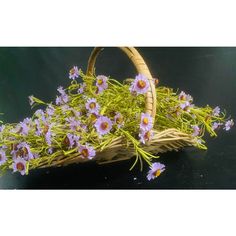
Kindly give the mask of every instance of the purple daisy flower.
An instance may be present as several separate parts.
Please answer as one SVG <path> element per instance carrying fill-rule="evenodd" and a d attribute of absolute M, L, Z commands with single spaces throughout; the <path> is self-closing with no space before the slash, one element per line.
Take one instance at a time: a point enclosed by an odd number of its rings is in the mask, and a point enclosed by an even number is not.
<path fill-rule="evenodd" d="M 32 95 L 28 97 L 29 99 L 29 103 L 31 107 L 35 102 L 34 99 L 34 96 Z"/>
<path fill-rule="evenodd" d="M 23 142 L 17 145 L 18 150 L 16 152 L 17 154 L 26 160 L 29 160 L 34 159 L 34 156 L 30 149 L 30 146 L 25 142 Z"/>
<path fill-rule="evenodd" d="M 69 124 L 70 125 L 70 129 L 76 131 L 78 128 L 79 126 L 80 128 L 81 122 L 77 120 L 73 117 L 68 117 L 70 118 L 66 118 L 66 120 Z"/>
<path fill-rule="evenodd" d="M 103 75 L 99 75 L 98 77 L 97 75 L 96 81 L 96 85 L 98 89 L 98 93 L 100 93 L 104 91 L 104 90 L 108 88 L 108 84 L 107 82 L 108 78 L 107 77 Z"/>
<path fill-rule="evenodd" d="M 4 128 L 5 130 L 5 125 L 1 125 L 0 128 L 0 133 L 3 132 Z"/>
<path fill-rule="evenodd" d="M 190 112 L 190 108 L 193 107 L 192 103 L 191 105 L 189 101 L 186 101 L 182 103 L 178 106 L 184 111 L 189 112 Z"/>
<path fill-rule="evenodd" d="M 152 164 L 148 173 L 147 178 L 149 181 L 156 178 L 164 171 L 165 171 L 165 165 L 158 162 L 156 162 Z"/>
<path fill-rule="evenodd" d="M 184 93 L 186 92 L 181 91 L 181 93 L 179 95 L 179 100 L 191 102 L 193 101 L 193 99 L 191 95 Z"/>
<path fill-rule="evenodd" d="M 45 118 L 45 114 L 43 110 L 41 109 L 39 109 L 34 112 L 36 113 L 34 113 L 37 118 L 41 118 L 42 122 L 43 121 L 47 120 Z"/>
<path fill-rule="evenodd" d="M 67 143 L 70 149 L 73 148 L 74 144 L 74 135 L 69 133 L 69 134 L 66 135 L 67 139 Z"/>
<path fill-rule="evenodd" d="M 86 104 L 85 105 L 86 108 L 89 112 L 90 113 L 98 114 L 99 112 L 100 107 L 95 98 L 90 98 L 92 99 L 88 99 Z"/>
<path fill-rule="evenodd" d="M 4 164 L 7 160 L 5 151 L 1 149 L 0 150 L 0 166 Z"/>
<path fill-rule="evenodd" d="M 51 146 L 52 142 L 52 138 L 51 140 L 52 136 L 51 130 L 48 130 L 45 135 L 45 140 L 48 145 Z"/>
<path fill-rule="evenodd" d="M 221 107 L 217 106 L 213 109 L 212 114 L 214 116 L 219 116 L 220 112 L 220 108 Z"/>
<path fill-rule="evenodd" d="M 67 103 L 69 100 L 69 98 L 62 86 L 60 86 L 60 88 L 59 86 L 57 90 L 60 94 L 60 96 L 57 96 L 56 101 L 56 105 L 61 105 Z"/>
<path fill-rule="evenodd" d="M 26 171 L 26 164 L 27 162 L 22 158 L 16 158 L 13 163 L 12 168 L 13 166 L 13 172 L 18 172 L 16 171 L 20 172 L 21 175 L 25 175 Z"/>
<path fill-rule="evenodd" d="M 85 145 L 81 145 L 79 148 L 79 153 L 81 154 L 82 158 L 86 158 L 91 160 L 92 159 L 95 157 L 96 153 L 96 152 L 93 147 L 92 147 L 87 144 Z"/>
<path fill-rule="evenodd" d="M 112 122 L 109 118 L 105 116 L 102 116 L 98 118 L 94 125 L 99 135 L 104 135 L 108 133 L 109 133 L 112 128 Z"/>
<path fill-rule="evenodd" d="M 124 126 L 124 121 L 123 116 L 119 113 L 117 112 L 114 118 L 114 123 L 119 127 L 117 128 L 122 128 L 120 127 Z"/>
<path fill-rule="evenodd" d="M 219 128 L 222 124 L 223 123 L 214 122 L 212 125 L 212 129 L 215 130 Z"/>
<path fill-rule="evenodd" d="M 27 136 L 30 129 L 26 123 L 25 122 L 21 122 L 17 125 L 17 129 L 18 131 L 17 132 L 25 136 L 26 134 Z"/>
<path fill-rule="evenodd" d="M 130 91 L 133 93 L 136 92 L 138 94 L 143 94 L 147 93 L 148 90 L 150 85 L 149 86 L 149 82 L 145 75 L 140 74 L 136 76 L 134 81 L 132 83 L 130 87 Z"/>
<path fill-rule="evenodd" d="M 73 80 L 74 80 L 79 77 L 79 70 L 77 66 L 73 66 L 73 67 L 74 68 L 70 69 L 69 74 L 69 78 Z"/>
<path fill-rule="evenodd" d="M 224 130 L 229 131 L 232 127 L 234 124 L 234 123 L 233 119 L 226 121 L 225 125 Z"/>
<path fill-rule="evenodd" d="M 47 150 L 48 154 L 52 154 L 53 152 L 53 148 L 51 147 Z"/>
<path fill-rule="evenodd" d="M 139 133 L 140 141 L 144 144 L 148 142 L 153 138 L 154 134 L 152 130 L 148 130 L 148 131 L 141 130 L 141 131 L 140 135 Z"/>
<path fill-rule="evenodd" d="M 86 88 L 86 83 L 82 83 L 81 85 L 80 83 L 80 86 L 77 92 L 80 94 L 82 94 L 83 93 L 85 88 Z"/>
<path fill-rule="evenodd" d="M 194 136 L 198 136 L 200 133 L 200 128 L 196 125 L 192 125 L 193 131 L 192 135 Z"/>
<path fill-rule="evenodd" d="M 52 116 L 54 114 L 55 110 L 55 108 L 51 105 L 49 105 L 46 109 L 46 113 L 48 116 Z"/>
<path fill-rule="evenodd" d="M 57 90 L 62 96 L 66 95 L 65 89 L 61 86 L 60 85 L 57 89 Z"/>
<path fill-rule="evenodd" d="M 151 130 L 153 127 L 153 119 L 149 113 L 141 113 L 141 118 L 140 129 L 146 131 Z"/>

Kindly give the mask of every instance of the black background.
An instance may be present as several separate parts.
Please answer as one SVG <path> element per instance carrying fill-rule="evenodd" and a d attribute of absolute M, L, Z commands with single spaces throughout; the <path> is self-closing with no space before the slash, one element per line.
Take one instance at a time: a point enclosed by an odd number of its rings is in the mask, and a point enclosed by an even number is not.
<path fill-rule="evenodd" d="M 11 189 L 102 189 L 106 188 L 121 189 L 213 189 L 236 188 L 236 147 L 235 142 L 236 134 L 235 127 L 229 132 L 220 131 L 218 138 L 211 139 L 207 136 L 208 151 L 202 151 L 191 148 L 187 148 L 178 152 L 171 152 L 161 155 L 160 161 L 166 165 L 166 170 L 158 179 L 150 182 L 146 180 L 147 165 L 141 173 L 138 166 L 131 173 L 129 169 L 134 160 L 100 166 L 94 163 L 76 165 L 60 168 L 51 168 L 31 171 L 28 176 L 23 176 L 9 172 L 4 176 L 0 178 L 0 188 Z M 196 105 L 203 106 L 207 104 L 224 108 L 235 118 L 236 114 L 236 48 L 224 47 L 213 48 L 203 47 L 186 48 L 162 47 L 145 47 L 138 48 L 147 63 L 154 77 L 158 77 L 161 85 L 177 88 L 191 94 Z M 27 116 L 31 116 L 31 110 L 28 104 L 28 96 L 32 94 L 44 100 L 49 101 L 55 99 L 57 86 L 65 86 L 69 85 L 68 71 L 73 65 L 77 65 L 85 71 L 88 58 L 92 48 L 67 47 L 63 48 L 28 48 L 18 47 L 20 48 L 0 48 L 0 112 L 4 113 L 1 119 L 5 122 L 17 122 Z M 97 74 L 110 75 L 119 80 L 130 77 L 134 77 L 136 73 L 134 67 L 122 52 L 115 48 L 106 48 L 98 60 L 97 67 Z"/>

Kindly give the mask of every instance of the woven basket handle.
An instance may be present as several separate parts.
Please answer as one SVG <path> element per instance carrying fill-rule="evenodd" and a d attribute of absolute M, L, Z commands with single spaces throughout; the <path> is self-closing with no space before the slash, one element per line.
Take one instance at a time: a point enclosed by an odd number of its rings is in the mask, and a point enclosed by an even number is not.
<path fill-rule="evenodd" d="M 145 111 L 150 114 L 153 118 L 153 123 L 155 118 L 156 112 L 156 91 L 154 81 L 152 76 L 144 60 L 137 50 L 133 47 L 120 47 L 121 50 L 128 56 L 135 66 L 138 73 L 146 76 L 149 82 L 149 89 L 147 93 L 146 94 Z M 87 71 L 87 75 L 94 75 L 94 69 L 96 61 L 96 59 L 99 54 L 103 49 L 102 47 L 95 47 L 92 52 L 89 59 L 88 64 Z"/>

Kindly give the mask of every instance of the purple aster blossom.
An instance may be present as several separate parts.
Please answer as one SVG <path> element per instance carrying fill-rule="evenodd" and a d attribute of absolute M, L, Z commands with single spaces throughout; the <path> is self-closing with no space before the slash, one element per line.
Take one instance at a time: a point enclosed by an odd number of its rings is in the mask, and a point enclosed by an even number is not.
<path fill-rule="evenodd" d="M 193 99 L 191 95 L 184 93 L 186 92 L 181 91 L 181 93 L 179 95 L 179 100 L 191 102 L 193 101 Z"/>
<path fill-rule="evenodd" d="M 108 133 L 109 133 L 112 128 L 112 122 L 108 117 L 104 116 L 100 116 L 97 120 L 94 125 L 99 135 L 104 135 Z"/>
<path fill-rule="evenodd" d="M 30 146 L 25 142 L 23 142 L 17 145 L 17 147 L 18 151 L 17 149 L 17 154 L 18 152 L 20 156 L 26 160 L 29 160 L 34 159 L 34 156 L 30 149 Z"/>
<path fill-rule="evenodd" d="M 86 88 L 86 83 L 82 83 L 81 85 L 80 83 L 80 86 L 77 92 L 80 94 L 82 94 L 83 93 L 85 88 Z"/>
<path fill-rule="evenodd" d="M 79 70 L 77 66 L 73 66 L 73 67 L 74 68 L 70 69 L 69 74 L 69 78 L 73 80 L 74 80 L 79 77 Z"/>
<path fill-rule="evenodd" d="M 67 139 L 67 143 L 70 149 L 73 148 L 74 144 L 74 135 L 69 133 L 69 134 L 66 135 Z"/>
<path fill-rule="evenodd" d="M 27 136 L 30 129 L 26 123 L 24 122 L 20 122 L 17 126 L 17 133 L 19 133 L 25 136 L 26 134 Z"/>
<path fill-rule="evenodd" d="M 212 125 L 212 129 L 215 130 L 219 128 L 222 124 L 223 123 L 214 122 Z"/>
<path fill-rule="evenodd" d="M 147 178 L 149 181 L 156 178 L 164 171 L 165 171 L 165 165 L 158 162 L 156 162 L 152 164 L 148 173 Z"/>
<path fill-rule="evenodd" d="M 221 107 L 217 106 L 213 109 L 212 114 L 214 116 L 219 116 L 220 112 L 220 108 Z"/>
<path fill-rule="evenodd" d="M 191 105 L 189 101 L 186 101 L 182 103 L 178 106 L 181 108 L 181 109 L 187 112 L 190 112 L 190 108 L 193 107 L 192 103 Z"/>
<path fill-rule="evenodd" d="M 196 125 L 192 125 L 193 131 L 192 135 L 194 136 L 198 136 L 200 133 L 200 128 Z"/>
<path fill-rule="evenodd" d="M 100 107 L 95 98 L 90 98 L 92 99 L 88 99 L 86 104 L 85 105 L 85 106 L 89 113 L 91 113 L 98 114 L 99 112 Z"/>
<path fill-rule="evenodd" d="M 152 116 L 148 113 L 141 113 L 141 116 L 140 129 L 146 131 L 151 130 L 153 127 L 153 120 Z"/>
<path fill-rule="evenodd" d="M 94 158 L 96 154 L 96 152 L 93 147 L 88 145 L 88 144 L 84 145 L 81 145 L 79 148 L 79 153 L 80 153 L 82 158 L 90 159 L 90 160 Z"/>
<path fill-rule="evenodd" d="M 42 122 L 43 121 L 47 120 L 45 118 L 45 114 L 43 110 L 41 109 L 39 109 L 34 112 L 36 113 L 34 113 L 37 118 L 41 118 Z"/>
<path fill-rule="evenodd" d="M 62 105 L 68 102 L 69 100 L 69 98 L 67 94 L 59 96 L 56 97 L 56 105 Z"/>
<path fill-rule="evenodd" d="M 7 160 L 5 151 L 1 149 L 0 150 L 0 166 L 4 164 Z"/>
<path fill-rule="evenodd" d="M 70 125 L 70 129 L 76 131 L 79 126 L 80 128 L 81 122 L 77 120 L 73 117 L 68 117 L 70 118 L 66 118 L 66 120 L 69 124 Z"/>
<path fill-rule="evenodd" d="M 61 106 L 61 110 L 64 112 L 71 110 L 70 109 L 70 107 L 66 104 L 65 104 Z"/>
<path fill-rule="evenodd" d="M 117 112 L 114 118 L 114 123 L 119 127 L 117 128 L 122 128 L 120 127 L 124 126 L 124 121 L 123 116 L 119 113 Z"/>
<path fill-rule="evenodd" d="M 36 119 L 35 118 L 34 123 L 36 127 L 35 135 L 36 134 L 38 136 L 40 136 L 42 133 L 41 126 L 40 128 L 40 123 L 38 119 Z"/>
<path fill-rule="evenodd" d="M 24 159 L 19 157 L 20 158 L 16 158 L 13 163 L 12 168 L 13 166 L 13 172 L 20 172 L 21 175 L 25 175 L 26 173 L 26 163 L 27 163 Z"/>
<path fill-rule="evenodd" d="M 34 96 L 32 95 L 28 97 L 29 99 L 29 103 L 31 107 L 35 102 L 34 99 Z"/>
<path fill-rule="evenodd" d="M 149 83 L 148 79 L 144 75 L 140 74 L 136 76 L 135 79 L 132 83 L 129 89 L 132 93 L 143 94 L 147 93 L 148 90 L 150 86 Z"/>
<path fill-rule="evenodd" d="M 4 128 L 5 130 L 5 125 L 1 125 L 0 128 L 0 133 L 3 132 Z"/>
<path fill-rule="evenodd" d="M 47 150 L 48 154 L 52 154 L 54 150 L 53 149 L 52 147 L 51 147 Z"/>
<path fill-rule="evenodd" d="M 60 94 L 61 95 L 63 96 L 66 95 L 65 89 L 61 86 L 60 85 L 57 89 L 57 90 Z"/>
<path fill-rule="evenodd" d="M 224 130 L 229 131 L 232 127 L 234 124 L 234 123 L 233 119 L 226 121 L 225 125 Z"/>
<path fill-rule="evenodd" d="M 51 130 L 48 130 L 45 135 L 45 140 L 48 145 L 51 146 L 52 142 L 52 138 L 51 140 L 52 136 Z"/>
<path fill-rule="evenodd" d="M 140 135 L 139 133 L 140 141 L 144 144 L 148 142 L 153 138 L 154 134 L 152 130 L 148 130 L 148 131 L 141 130 Z"/>
<path fill-rule="evenodd" d="M 98 77 L 97 75 L 96 81 L 96 85 L 98 89 L 98 93 L 100 93 L 104 91 L 104 90 L 108 88 L 108 84 L 107 82 L 108 78 L 107 77 L 103 75 L 99 75 Z"/>
<path fill-rule="evenodd" d="M 55 110 L 55 108 L 50 104 L 46 109 L 46 113 L 48 116 L 52 116 L 54 114 Z"/>

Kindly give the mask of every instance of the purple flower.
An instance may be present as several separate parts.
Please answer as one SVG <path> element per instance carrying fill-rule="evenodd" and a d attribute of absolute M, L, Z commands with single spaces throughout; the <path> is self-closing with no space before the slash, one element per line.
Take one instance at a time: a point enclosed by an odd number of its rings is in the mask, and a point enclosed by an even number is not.
<path fill-rule="evenodd" d="M 88 99 L 86 105 L 85 103 L 86 109 L 90 112 L 88 113 L 93 113 L 98 114 L 99 112 L 100 107 L 95 98 L 91 98 L 93 99 Z"/>
<path fill-rule="evenodd" d="M 182 103 L 181 102 L 180 107 L 181 109 L 187 112 L 190 112 L 190 108 L 194 106 L 193 105 L 192 103 L 191 105 L 189 101 L 186 101 Z"/>
<path fill-rule="evenodd" d="M 117 112 L 114 118 L 114 123 L 119 127 L 117 128 L 122 128 L 120 127 L 124 126 L 124 121 L 123 116 L 119 113 Z"/>
<path fill-rule="evenodd" d="M 52 154 L 53 153 L 53 149 L 54 148 L 50 147 L 47 152 L 49 153 L 47 154 Z"/>
<path fill-rule="evenodd" d="M 112 122 L 109 118 L 105 116 L 102 116 L 98 118 L 94 125 L 99 135 L 104 135 L 110 132 L 110 131 L 112 127 Z"/>
<path fill-rule="evenodd" d="M 42 122 L 43 121 L 47 120 L 45 118 L 45 114 L 43 110 L 41 109 L 39 109 L 34 112 L 36 113 L 34 113 L 37 118 L 41 118 Z"/>
<path fill-rule="evenodd" d="M 220 112 L 220 110 L 219 106 L 216 106 L 213 110 L 212 112 L 213 116 L 219 116 Z"/>
<path fill-rule="evenodd" d="M 36 126 L 36 132 L 35 132 L 37 136 L 40 136 L 42 133 L 41 126 L 40 128 L 40 123 L 38 119 L 35 119 L 34 122 Z"/>
<path fill-rule="evenodd" d="M 194 136 L 198 136 L 200 133 L 200 128 L 196 125 L 192 125 L 193 131 L 192 135 Z"/>
<path fill-rule="evenodd" d="M 51 146 L 52 142 L 51 137 L 52 139 L 52 134 L 50 129 L 46 132 L 45 136 L 45 140 L 48 145 Z"/>
<path fill-rule="evenodd" d="M 68 117 L 70 118 L 66 118 L 66 120 L 69 124 L 70 125 L 70 129 L 76 131 L 78 128 L 79 126 L 80 128 L 81 122 L 77 120 L 73 117 Z"/>
<path fill-rule="evenodd" d="M 34 159 L 34 156 L 30 149 L 30 146 L 25 142 L 23 142 L 19 144 L 18 143 L 17 148 L 18 150 L 16 152 L 17 156 L 15 157 L 19 156 L 25 159 L 25 160 L 29 160 Z"/>
<path fill-rule="evenodd" d="M 28 97 L 29 99 L 29 103 L 31 107 L 35 102 L 34 99 L 34 96 L 32 95 Z"/>
<path fill-rule="evenodd" d="M 4 128 L 5 130 L 5 125 L 1 125 L 0 128 L 0 132 L 3 132 Z"/>
<path fill-rule="evenodd" d="M 55 110 L 55 108 L 51 105 L 49 105 L 46 109 L 46 113 L 48 116 L 52 116 L 54 114 Z"/>
<path fill-rule="evenodd" d="M 147 93 L 148 90 L 150 85 L 149 86 L 149 82 L 148 80 L 144 75 L 140 74 L 136 76 L 134 81 L 132 83 L 130 87 L 130 90 L 132 93 L 135 92 L 138 94 L 143 94 Z"/>
<path fill-rule="evenodd" d="M 26 164 L 27 162 L 22 158 L 16 158 L 13 163 L 12 168 L 13 166 L 13 172 L 17 172 L 17 171 L 21 173 L 21 175 L 25 175 L 26 171 Z"/>
<path fill-rule="evenodd" d="M 153 119 L 149 113 L 141 113 L 141 118 L 140 129 L 146 131 L 151 130 L 153 126 Z"/>
<path fill-rule="evenodd" d="M 190 95 L 185 93 L 186 92 L 181 91 L 181 93 L 179 95 L 179 100 L 191 102 L 193 101 L 192 95 L 191 97 Z"/>
<path fill-rule="evenodd" d="M 140 140 L 144 145 L 145 143 L 150 141 L 153 137 L 154 135 L 152 130 L 148 130 L 148 131 L 141 130 L 140 135 L 139 133 Z"/>
<path fill-rule="evenodd" d="M 156 162 L 152 164 L 148 173 L 147 178 L 149 181 L 156 178 L 164 171 L 165 171 L 165 165 L 158 162 Z"/>
<path fill-rule="evenodd" d="M 20 122 L 17 126 L 16 130 L 17 128 L 17 133 L 19 133 L 25 136 L 26 135 L 28 135 L 29 129 L 28 125 L 24 122 Z"/>
<path fill-rule="evenodd" d="M 81 85 L 80 83 L 80 86 L 78 90 L 78 93 L 81 94 L 83 93 L 86 86 L 86 83 L 82 83 Z"/>
<path fill-rule="evenodd" d="M 224 130 L 229 131 L 232 127 L 234 124 L 234 123 L 233 119 L 229 120 L 225 123 L 225 125 Z"/>
<path fill-rule="evenodd" d="M 79 71 L 77 66 L 74 66 L 71 70 L 70 68 L 69 74 L 69 78 L 73 80 L 74 80 L 79 77 Z"/>
<path fill-rule="evenodd" d="M 79 153 L 81 154 L 82 158 L 90 159 L 90 160 L 94 158 L 96 154 L 96 152 L 93 147 L 92 147 L 87 144 L 85 145 L 81 145 L 79 148 Z"/>
<path fill-rule="evenodd" d="M 67 143 L 70 149 L 73 148 L 74 144 L 74 138 L 73 134 L 68 134 L 66 135 L 67 139 Z"/>
<path fill-rule="evenodd" d="M 219 123 L 215 122 L 212 124 L 212 129 L 215 130 L 219 128 L 222 124 L 223 123 Z"/>
<path fill-rule="evenodd" d="M 0 166 L 4 164 L 7 160 L 6 155 L 4 150 L 0 149 Z"/>
<path fill-rule="evenodd" d="M 108 88 L 108 84 L 107 82 L 108 78 L 107 77 L 103 75 L 99 75 L 98 77 L 97 75 L 96 81 L 96 85 L 98 89 L 98 93 L 100 93 L 106 89 Z"/>
<path fill-rule="evenodd" d="M 57 96 L 56 101 L 56 105 L 61 105 L 67 103 L 69 100 L 69 98 L 62 86 L 60 86 L 60 88 L 59 86 L 57 90 L 60 94 L 60 96 Z"/>

